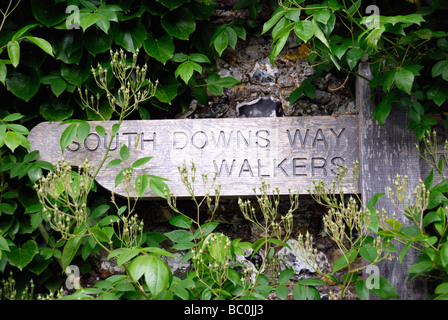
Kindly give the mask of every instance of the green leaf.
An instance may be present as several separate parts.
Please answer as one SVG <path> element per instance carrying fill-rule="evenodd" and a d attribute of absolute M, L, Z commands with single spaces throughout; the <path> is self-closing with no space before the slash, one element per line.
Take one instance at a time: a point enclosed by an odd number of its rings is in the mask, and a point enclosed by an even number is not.
<path fill-rule="evenodd" d="M 215 39 L 213 43 L 215 48 L 219 55 L 220 56 L 221 56 L 223 52 L 227 47 L 229 43 L 229 40 L 227 35 L 225 32 L 221 32 Z"/>
<path fill-rule="evenodd" d="M 269 56 L 270 61 L 272 65 L 274 65 L 274 61 L 275 59 L 280 53 L 283 49 L 286 43 L 289 36 L 290 30 L 285 30 L 284 34 L 283 32 L 276 42 Z"/>
<path fill-rule="evenodd" d="M 403 68 L 402 68 L 395 73 L 395 82 L 398 88 L 403 91 L 410 95 L 413 84 L 414 78 L 414 74 L 410 71 Z"/>
<path fill-rule="evenodd" d="M 67 86 L 67 84 L 65 80 L 61 78 L 57 79 L 55 79 L 55 80 L 51 82 L 51 89 L 55 96 L 58 97 L 66 90 Z"/>
<path fill-rule="evenodd" d="M 316 30 L 314 25 L 311 21 L 307 20 L 303 21 L 299 21 L 294 24 L 294 31 L 297 36 L 302 40 L 307 43 L 314 35 Z"/>
<path fill-rule="evenodd" d="M 326 285 L 327 285 L 323 280 L 319 279 L 310 278 L 308 279 L 300 280 L 298 283 L 304 286 L 306 285 L 307 286 Z"/>
<path fill-rule="evenodd" d="M 132 165 L 133 168 L 136 168 L 144 165 L 150 161 L 153 157 L 143 157 L 145 158 L 141 158 L 135 161 Z"/>
<path fill-rule="evenodd" d="M 369 300 L 369 291 L 366 286 L 365 281 L 361 280 L 357 280 L 355 284 L 355 291 L 360 300 Z"/>
<path fill-rule="evenodd" d="M 433 262 L 429 260 L 424 260 L 419 262 L 418 262 L 413 265 L 408 269 L 408 273 L 410 273 L 409 278 L 411 279 L 421 274 L 429 272 L 434 269 Z"/>
<path fill-rule="evenodd" d="M 5 238 L 1 236 L 0 237 L 0 251 L 5 251 L 10 252 L 10 249 L 8 244 Z"/>
<path fill-rule="evenodd" d="M 120 220 L 120 218 L 114 215 L 109 215 L 105 217 L 98 222 L 98 226 L 106 226 L 116 222 Z"/>
<path fill-rule="evenodd" d="M 189 60 L 199 63 L 211 63 L 211 62 L 208 57 L 203 54 L 195 53 L 193 53 L 189 55 Z"/>
<path fill-rule="evenodd" d="M 63 266 L 62 269 L 64 270 L 68 267 L 75 256 L 81 244 L 82 236 L 76 236 L 76 237 L 69 239 L 66 243 L 63 250 L 62 257 L 62 262 Z"/>
<path fill-rule="evenodd" d="M 169 193 L 169 189 L 168 185 L 161 180 L 152 178 L 150 181 L 150 187 L 153 192 L 158 196 L 162 198 L 165 198 L 165 188 L 168 193 Z"/>
<path fill-rule="evenodd" d="M 141 251 L 153 253 L 158 255 L 161 256 L 166 256 L 175 258 L 176 256 L 170 252 L 165 250 L 161 248 L 155 247 L 146 247 L 140 250 L 143 250 Z"/>
<path fill-rule="evenodd" d="M 190 11 L 190 10 L 184 7 L 182 7 L 173 11 L 172 11 L 163 17 L 161 22 L 162 26 L 168 34 L 175 38 L 182 40 L 189 40 L 190 35 L 195 31 L 196 27 L 196 23 L 194 17 Z"/>
<path fill-rule="evenodd" d="M 138 281 L 144 274 L 146 284 L 148 287 L 154 299 L 158 296 L 161 292 L 169 287 L 172 281 L 172 275 L 171 271 L 167 265 L 159 258 L 151 255 L 145 256 L 141 255 L 143 256 L 139 256 L 132 261 L 128 267 L 128 271 L 131 277 L 134 281 Z"/>
<path fill-rule="evenodd" d="M 279 299 L 284 300 L 287 298 L 289 291 L 288 287 L 282 284 L 279 284 L 275 290 L 275 291 Z"/>
<path fill-rule="evenodd" d="M 443 268 L 447 268 L 446 267 L 448 264 L 448 242 L 444 242 L 446 243 L 440 248 L 440 260 L 442 264 Z"/>
<path fill-rule="evenodd" d="M 172 100 L 177 97 L 178 93 L 178 89 L 181 84 L 180 83 L 176 78 L 171 76 L 166 82 L 162 81 L 159 84 L 156 91 L 155 96 L 160 102 L 165 103 L 171 104 Z"/>
<path fill-rule="evenodd" d="M 39 24 L 31 24 L 23 27 L 16 32 L 11 39 L 11 41 L 15 41 L 23 35 L 29 30 L 37 26 Z"/>
<path fill-rule="evenodd" d="M 185 3 L 190 1 L 184 0 L 155 0 L 160 3 L 172 11 L 177 8 L 183 5 Z"/>
<path fill-rule="evenodd" d="M 108 51 L 112 47 L 113 38 L 110 34 L 106 34 L 98 28 L 90 28 L 84 32 L 83 37 L 83 42 L 84 46 L 94 57 L 101 53 Z"/>
<path fill-rule="evenodd" d="M 184 216 L 180 215 L 170 218 L 169 223 L 172 225 L 177 227 L 186 229 L 190 229 L 191 226 L 193 222 L 192 220 Z"/>
<path fill-rule="evenodd" d="M 113 251 L 108 255 L 108 259 L 118 256 L 117 260 L 117 264 L 118 266 L 122 265 L 135 257 L 140 253 L 140 249 L 136 248 L 120 248 Z"/>
<path fill-rule="evenodd" d="M 51 44 L 46 40 L 38 37 L 30 36 L 26 36 L 26 40 L 27 39 L 35 44 L 45 52 L 51 56 L 53 57 L 53 49 Z"/>
<path fill-rule="evenodd" d="M 396 290 L 390 281 L 385 278 L 380 276 L 379 279 L 379 289 L 371 288 L 371 292 L 378 296 L 378 297 L 386 299 L 394 298 L 398 298 L 400 297 L 396 291 Z"/>
<path fill-rule="evenodd" d="M 198 63 L 191 61 L 186 61 L 182 63 L 181 63 L 175 71 L 175 75 L 176 79 L 179 75 L 183 81 L 184 81 L 187 85 L 195 70 L 196 71 L 200 73 L 202 72 L 202 68 Z"/>
<path fill-rule="evenodd" d="M 7 133 L 6 131 L 5 139 L 4 141 L 7 147 L 8 147 L 13 153 L 15 149 L 22 144 L 22 142 L 21 135 L 14 133 L 16 132 L 9 131 Z"/>
<path fill-rule="evenodd" d="M 105 138 L 106 132 L 104 127 L 103 126 L 97 125 L 95 128 L 96 133 L 102 137 L 103 138 Z"/>
<path fill-rule="evenodd" d="M 353 70 L 357 64 L 359 60 L 363 57 L 364 53 L 363 51 L 358 48 L 351 48 L 346 54 L 346 59 L 349 66 L 351 70 Z"/>
<path fill-rule="evenodd" d="M 154 38 L 152 34 L 148 34 L 148 37 L 144 43 L 144 48 L 147 54 L 152 57 L 164 64 L 173 57 L 175 49 L 174 43 L 173 41 L 173 37 L 168 34 L 166 34 L 157 39 Z"/>
<path fill-rule="evenodd" d="M 402 228 L 402 224 L 396 219 L 395 219 L 390 218 L 386 219 L 388 223 L 393 229 L 398 230 Z"/>
<path fill-rule="evenodd" d="M 148 33 L 145 27 L 140 19 L 135 20 L 123 21 L 118 24 L 114 24 L 110 31 L 112 36 L 114 40 L 117 45 L 122 47 L 129 52 L 135 53 L 137 48 L 141 48 L 145 41 L 147 37 Z"/>
<path fill-rule="evenodd" d="M 323 24 L 326 24 L 330 18 L 331 14 L 328 10 L 324 9 L 323 9 L 316 11 L 314 14 L 314 19 L 315 19 L 319 22 Z"/>
<path fill-rule="evenodd" d="M 111 160 L 106 166 L 106 169 L 119 165 L 123 162 L 122 161 L 121 159 L 115 159 Z"/>
<path fill-rule="evenodd" d="M 176 243 L 183 242 L 192 241 L 194 238 L 192 234 L 188 231 L 184 230 L 176 230 L 169 232 L 163 234 L 166 236 L 172 241 Z"/>
<path fill-rule="evenodd" d="M 284 284 L 291 279 L 291 278 L 294 274 L 294 270 L 292 269 L 284 269 L 279 275 L 278 280 L 279 284 Z"/>
<path fill-rule="evenodd" d="M 120 155 L 121 159 L 125 161 L 129 159 L 130 155 L 130 153 L 129 149 L 127 145 L 123 144 L 120 149 Z"/>
<path fill-rule="evenodd" d="M 77 124 L 75 123 L 73 123 L 69 125 L 63 132 L 60 139 L 60 144 L 62 153 L 64 153 L 65 149 L 75 140 L 77 132 Z"/>
<path fill-rule="evenodd" d="M 448 293 L 448 282 L 446 282 L 439 284 L 435 289 L 435 293 L 438 294 L 444 294 Z"/>
<path fill-rule="evenodd" d="M 80 143 L 83 143 L 84 141 L 90 133 L 90 125 L 86 122 L 85 121 L 80 123 L 79 124 L 77 128 L 77 136 Z"/>
<path fill-rule="evenodd" d="M 82 87 L 83 83 L 88 79 L 91 73 L 90 68 L 90 59 L 87 59 L 87 61 L 81 61 L 80 65 L 74 64 L 70 64 L 62 63 L 60 71 L 63 78 L 69 83 L 73 85 L 78 87 Z"/>
<path fill-rule="evenodd" d="M 339 258 L 334 262 L 333 269 L 333 273 L 334 273 L 348 266 L 348 264 L 353 262 L 356 258 L 358 256 L 358 252 L 357 249 L 351 249 L 345 253 Z"/>
<path fill-rule="evenodd" d="M 370 245 L 365 245 L 360 248 L 359 252 L 362 257 L 363 258 L 369 262 L 373 263 L 378 257 L 377 249 Z"/>
<path fill-rule="evenodd" d="M 264 22 L 262 33 L 263 34 L 265 33 L 275 25 L 276 25 L 281 18 L 283 18 L 283 17 L 287 11 L 281 6 L 279 6 L 272 15 L 270 19 L 265 23 Z"/>
<path fill-rule="evenodd" d="M 20 47 L 18 42 L 16 41 L 9 41 L 7 47 L 8 55 L 11 62 L 14 67 L 17 67 L 19 63 L 20 59 Z"/>
<path fill-rule="evenodd" d="M 315 19 L 313 19 L 312 22 L 314 26 L 315 30 L 315 35 L 327 48 L 331 50 L 330 44 L 329 43 L 327 39 L 322 31 L 318 25 Z"/>
<path fill-rule="evenodd" d="M 21 246 L 10 246 L 7 255 L 10 264 L 17 267 L 22 271 L 24 267 L 28 265 L 33 259 L 35 255 L 39 252 L 37 243 L 33 240 L 29 240 Z"/>
<path fill-rule="evenodd" d="M 293 288 L 293 296 L 295 300 L 306 300 L 307 298 L 307 288 L 304 286 L 297 283 Z"/>
<path fill-rule="evenodd" d="M 388 99 L 386 95 L 377 106 L 372 113 L 372 117 L 374 116 L 380 125 L 383 126 L 388 115 L 389 115 L 392 108 L 392 104 L 388 101 Z"/>
<path fill-rule="evenodd" d="M 135 191 L 139 197 L 142 197 L 146 190 L 149 184 L 149 181 L 147 175 L 142 174 L 138 176 L 135 181 Z"/>
<path fill-rule="evenodd" d="M 40 78 L 38 73 L 36 69 L 32 68 L 28 68 L 25 73 L 13 72 L 10 77 L 6 78 L 6 85 L 7 89 L 13 93 L 14 95 L 27 102 L 36 94 L 40 86 Z"/>

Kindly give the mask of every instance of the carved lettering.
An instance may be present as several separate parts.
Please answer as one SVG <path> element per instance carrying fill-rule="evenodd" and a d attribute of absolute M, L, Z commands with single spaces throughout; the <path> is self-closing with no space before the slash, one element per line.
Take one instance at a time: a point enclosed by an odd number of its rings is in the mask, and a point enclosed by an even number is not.
<path fill-rule="evenodd" d="M 242 173 L 245 172 L 249 172 L 251 177 L 253 177 L 254 176 L 250 165 L 247 159 L 244 159 L 243 163 L 240 170 L 238 177 L 241 177 Z"/>
<path fill-rule="evenodd" d="M 177 131 L 173 132 L 173 148 L 176 149 L 183 149 L 187 146 L 188 142 L 188 135 L 184 132 L 180 132 Z M 183 141 L 181 140 L 184 139 Z"/>
<path fill-rule="evenodd" d="M 303 173 L 298 173 L 299 168 L 306 168 L 306 165 L 302 163 L 299 164 L 299 162 L 308 160 L 305 158 L 293 158 L 293 176 L 305 176 L 308 174 L 301 172 Z"/>
<path fill-rule="evenodd" d="M 191 143 L 194 147 L 198 149 L 202 149 L 206 146 L 208 142 L 208 138 L 206 133 L 203 131 L 198 131 L 194 133 L 191 138 Z"/>
<path fill-rule="evenodd" d="M 266 148 L 270 146 L 270 141 L 268 138 L 270 134 L 268 130 L 260 130 L 256 132 L 256 136 L 257 138 L 256 144 L 262 148 Z M 264 140 L 264 142 L 259 143 L 259 139 Z M 264 138 L 263 136 L 264 134 Z"/>
<path fill-rule="evenodd" d="M 305 148 L 306 140 L 308 135 L 309 129 L 306 129 L 305 136 L 303 139 L 300 130 L 301 129 L 296 129 L 294 134 L 294 138 L 292 138 L 290 133 L 289 129 L 286 130 L 291 148 L 296 148 L 296 143 L 297 145 L 296 139 L 298 138 L 300 142 L 302 150 L 303 149 Z"/>
<path fill-rule="evenodd" d="M 100 137 L 98 134 L 94 133 L 90 133 L 86 138 L 84 141 L 84 148 L 90 151 L 96 151 L 99 147 L 101 143 Z M 94 139 L 91 139 L 91 137 L 94 137 Z"/>
<path fill-rule="evenodd" d="M 340 146 L 340 140 L 339 140 L 342 134 L 345 130 L 345 128 L 342 128 L 339 134 L 336 134 L 336 133 L 333 129 L 332 127 L 330 130 L 334 135 L 336 138 L 336 147 L 339 148 Z"/>
<path fill-rule="evenodd" d="M 313 157 L 311 160 L 311 165 L 312 175 L 313 177 L 317 175 L 316 173 L 317 169 L 321 170 L 325 178 L 327 175 L 327 170 L 325 167 L 327 162 L 325 158 L 317 157 Z M 320 162 L 320 165 L 317 163 Z"/>
<path fill-rule="evenodd" d="M 223 167 L 224 167 L 227 175 L 229 177 L 232 173 L 236 160 L 234 159 L 230 168 L 229 170 L 226 160 L 222 160 L 220 168 L 218 170 L 218 167 L 216 163 L 216 160 L 213 160 L 214 167 L 218 177 L 220 177 L 223 171 Z"/>
<path fill-rule="evenodd" d="M 322 129 L 318 129 L 316 133 L 315 139 L 313 141 L 313 145 L 312 143 L 313 148 L 315 148 L 317 144 L 317 142 L 322 142 L 325 150 L 328 150 L 328 144 L 326 140 L 325 136 L 322 132 Z"/>
<path fill-rule="evenodd" d="M 144 150 L 145 148 L 145 143 L 151 144 L 152 146 L 152 150 L 155 150 L 156 148 L 156 132 L 153 132 L 152 137 L 153 138 L 145 138 L 145 134 L 143 131 L 141 134 L 141 150 Z"/>
<path fill-rule="evenodd" d="M 214 131 L 211 132 L 212 139 L 215 147 L 216 149 L 218 146 L 220 141 L 222 141 L 221 147 L 224 148 L 228 148 L 229 146 L 230 140 L 232 136 L 233 132 L 234 131 L 230 131 L 228 134 L 228 137 L 226 141 L 226 133 L 222 130 L 219 132 L 218 139 L 216 140 Z"/>

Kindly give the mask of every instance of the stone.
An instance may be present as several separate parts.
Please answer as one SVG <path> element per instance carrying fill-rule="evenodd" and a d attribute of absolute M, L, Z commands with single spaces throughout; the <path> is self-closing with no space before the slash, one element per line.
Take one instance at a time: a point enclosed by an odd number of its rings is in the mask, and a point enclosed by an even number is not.
<path fill-rule="evenodd" d="M 183 254 L 179 252 L 176 252 L 172 254 L 176 257 L 162 256 L 161 257 L 161 258 L 168 266 L 172 272 L 174 276 L 176 276 L 182 279 L 183 279 L 185 274 L 191 266 L 191 261 L 189 260 L 185 262 L 182 261 L 183 257 Z"/>
<path fill-rule="evenodd" d="M 244 102 L 237 105 L 237 109 L 239 114 L 239 117 L 243 118 L 266 117 L 278 117 L 283 115 L 283 111 L 282 109 L 281 102 L 277 99 L 270 97 L 261 97 L 249 102 Z"/>
<path fill-rule="evenodd" d="M 283 248 L 279 250 L 278 255 L 280 257 L 281 263 L 284 269 L 293 269 L 295 273 L 294 277 L 298 280 L 311 277 L 316 274 L 316 270 L 317 266 L 311 265 L 309 259 L 299 249 L 298 243 L 295 239 L 290 239 L 286 242 L 292 250 L 287 247 L 283 247 Z M 324 270 L 328 268 L 328 260 L 325 254 L 321 252 L 319 252 L 316 257 L 316 261 L 320 269 Z"/>

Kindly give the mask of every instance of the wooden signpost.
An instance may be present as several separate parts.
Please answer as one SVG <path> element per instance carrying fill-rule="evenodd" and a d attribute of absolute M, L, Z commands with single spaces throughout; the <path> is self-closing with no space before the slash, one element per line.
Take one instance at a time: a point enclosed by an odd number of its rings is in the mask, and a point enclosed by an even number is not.
<path fill-rule="evenodd" d="M 207 174 L 210 180 L 217 173 L 216 185 L 221 185 L 221 196 L 244 196 L 253 195 L 253 188 L 259 186 L 262 178 L 273 187 L 279 187 L 281 194 L 288 194 L 288 189 L 305 193 L 312 185 L 312 180 L 324 180 L 330 184 L 337 173 L 337 166 L 351 166 L 358 157 L 358 128 L 356 115 L 343 117 L 296 117 L 274 118 L 199 119 L 135 121 L 124 121 L 111 147 L 111 157 L 106 163 L 117 157 L 122 144 L 126 144 L 131 151 L 128 166 L 141 157 L 154 157 L 145 166 L 137 168 L 139 172 L 159 176 L 170 180 L 167 183 L 174 195 L 181 197 L 189 196 L 177 169 L 185 162 L 189 167 L 193 161 L 197 169 L 198 180 L 196 192 L 197 197 L 206 194 L 201 181 L 201 174 Z M 33 128 L 30 138 L 32 150 L 40 150 L 41 159 L 53 163 L 63 157 L 73 166 L 80 166 L 86 158 L 94 165 L 98 166 L 105 153 L 111 137 L 107 135 L 103 138 L 95 132 L 94 128 L 98 125 L 111 127 L 114 122 L 90 122 L 91 132 L 82 143 L 75 141 L 65 149 L 63 155 L 60 146 L 60 138 L 66 125 L 62 126 L 58 123 L 44 122 Z M 123 163 L 119 166 L 106 169 L 104 165 L 97 179 L 98 183 L 117 194 L 126 196 L 121 186 L 115 188 L 115 176 L 127 165 Z M 144 198 L 153 198 L 157 196 L 148 188 Z"/>
<path fill-rule="evenodd" d="M 408 131 L 406 111 L 394 107 L 384 126 L 380 126 L 371 116 L 374 106 L 371 101 L 367 78 L 371 77 L 369 66 L 365 63 L 360 66 L 359 72 L 364 78 L 357 79 L 357 106 L 361 109 L 358 115 L 303 117 L 159 120 L 143 121 L 125 121 L 112 144 L 111 155 L 117 157 L 122 143 L 132 150 L 128 165 L 139 158 L 151 156 L 155 157 L 144 166 L 137 169 L 141 172 L 167 178 L 170 189 L 177 197 L 187 197 L 188 193 L 181 181 L 178 169 L 184 162 L 188 165 L 194 162 L 198 171 L 196 195 L 204 195 L 206 191 L 202 187 L 200 174 L 204 173 L 211 177 L 217 172 L 217 184 L 221 184 L 221 196 L 253 196 L 253 188 L 259 186 L 262 178 L 273 187 L 278 187 L 281 194 L 289 194 L 288 189 L 305 193 L 312 187 L 312 180 L 322 180 L 331 185 L 337 171 L 337 166 L 346 165 L 350 167 L 356 159 L 360 164 L 360 175 L 359 190 L 365 204 L 376 193 L 386 193 L 386 188 L 393 186 L 395 174 L 408 175 L 408 191 L 410 196 L 425 171 L 415 146 L 417 141 L 414 133 Z M 65 127 L 57 123 L 41 123 L 32 130 L 29 138 L 33 150 L 40 150 L 40 159 L 53 163 L 63 157 L 74 166 L 81 165 L 86 158 L 96 166 L 103 157 L 110 137 L 101 137 L 93 130 L 96 125 L 112 126 L 113 122 L 91 122 L 91 132 L 82 144 L 76 141 L 61 153 L 60 138 Z M 407 281 L 409 266 L 416 262 L 416 256 L 408 253 L 401 265 L 397 260 L 384 263 L 381 268 L 381 275 L 393 283 L 402 299 L 423 299 L 426 295 L 425 285 L 417 280 Z M 96 179 L 98 183 L 117 194 L 125 195 L 121 187 L 115 188 L 115 177 L 124 165 L 108 168 L 103 168 Z M 375 206 L 380 212 L 383 207 L 391 214 L 395 211 L 390 200 L 384 197 Z M 398 215 L 397 219 L 405 226 L 410 223 L 405 217 Z M 150 199 L 156 197 L 149 189 L 144 197 Z M 352 189 L 348 185 L 347 193 Z"/>

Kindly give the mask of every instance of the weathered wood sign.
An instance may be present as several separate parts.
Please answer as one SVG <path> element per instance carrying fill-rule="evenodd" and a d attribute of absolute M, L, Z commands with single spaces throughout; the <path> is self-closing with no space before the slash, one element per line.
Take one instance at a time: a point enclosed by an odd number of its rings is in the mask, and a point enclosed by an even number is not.
<path fill-rule="evenodd" d="M 185 161 L 188 167 L 193 161 L 197 169 L 197 184 L 195 193 L 199 196 L 206 194 L 201 179 L 201 174 L 207 174 L 210 178 L 217 172 L 217 184 L 221 185 L 221 196 L 238 196 L 253 195 L 253 188 L 259 186 L 262 178 L 273 187 L 279 187 L 281 194 L 289 194 L 288 189 L 305 193 L 312 187 L 312 180 L 322 180 L 331 183 L 337 173 L 337 166 L 352 166 L 353 162 L 358 159 L 358 121 L 356 116 L 325 117 L 244 118 L 220 119 L 144 120 L 123 122 L 116 137 L 112 142 L 111 155 L 117 157 L 122 144 L 126 144 L 131 152 L 128 164 L 142 157 L 154 157 L 145 166 L 137 168 L 139 172 L 163 177 L 169 179 L 167 183 L 174 194 L 179 197 L 189 196 L 182 182 L 178 169 Z M 63 157 L 74 166 L 81 165 L 86 158 L 97 167 L 106 152 L 111 137 L 106 134 L 104 138 L 97 134 L 94 129 L 97 125 L 110 128 L 114 122 L 90 122 L 91 132 L 81 144 L 76 140 L 61 153 L 60 138 L 66 126 L 55 123 L 44 122 L 32 129 L 30 138 L 32 150 L 40 150 L 40 159 L 53 163 Z M 119 195 L 126 195 L 122 187 L 115 188 L 115 177 L 126 165 L 122 165 L 110 168 L 103 167 L 97 178 L 98 183 Z M 156 197 L 149 188 L 144 197 L 149 198 Z"/>

